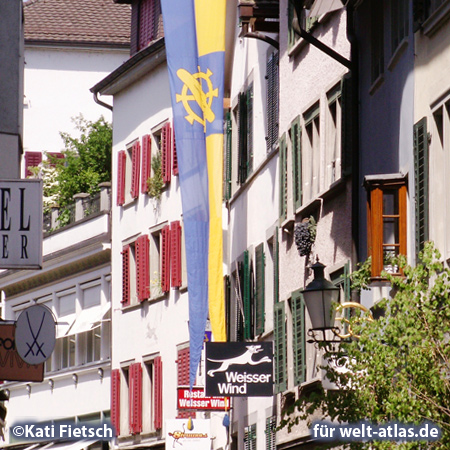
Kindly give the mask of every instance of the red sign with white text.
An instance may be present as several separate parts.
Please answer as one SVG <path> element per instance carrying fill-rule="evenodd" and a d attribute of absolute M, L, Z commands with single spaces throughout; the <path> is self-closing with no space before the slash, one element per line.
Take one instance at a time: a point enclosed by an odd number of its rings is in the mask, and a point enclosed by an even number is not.
<path fill-rule="evenodd" d="M 193 387 L 193 391 L 190 391 L 189 387 L 178 387 L 178 395 L 177 401 L 178 409 L 205 410 L 217 410 L 224 411 L 230 409 L 230 397 L 209 397 L 205 396 L 204 389 L 203 387 Z"/>

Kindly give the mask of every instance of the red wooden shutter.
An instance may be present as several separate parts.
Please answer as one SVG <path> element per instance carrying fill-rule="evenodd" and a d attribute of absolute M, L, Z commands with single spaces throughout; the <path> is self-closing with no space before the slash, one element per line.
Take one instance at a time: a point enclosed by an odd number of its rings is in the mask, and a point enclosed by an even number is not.
<path fill-rule="evenodd" d="M 50 163 L 50 167 L 56 167 L 56 165 L 57 161 L 54 161 L 60 159 L 64 159 L 64 154 L 57 152 L 48 152 L 47 155 L 51 157 L 49 159 Z M 53 159 L 53 163 L 52 161 Z"/>
<path fill-rule="evenodd" d="M 120 435 L 120 369 L 113 369 L 111 372 L 111 422 L 115 430 L 116 436 Z"/>
<path fill-rule="evenodd" d="M 130 304 L 130 248 L 128 244 L 127 246 L 123 247 L 122 254 L 122 306 L 126 306 Z"/>
<path fill-rule="evenodd" d="M 139 193 L 140 183 L 139 185 L 140 169 L 140 142 L 138 141 L 133 144 L 132 149 L 132 169 L 131 192 L 131 197 L 134 199 L 138 197 Z"/>
<path fill-rule="evenodd" d="M 129 369 L 129 401 L 130 423 L 130 434 L 139 434 L 142 430 L 142 368 L 140 363 L 136 363 L 131 365 Z"/>
<path fill-rule="evenodd" d="M 25 177 L 28 177 L 32 175 L 32 173 L 29 168 L 38 166 L 42 161 L 42 153 L 40 152 L 25 152 L 24 159 L 25 157 Z"/>
<path fill-rule="evenodd" d="M 189 368 L 190 352 L 190 348 L 189 347 L 178 350 L 177 365 L 177 376 L 178 386 L 189 386 Z M 179 411 L 177 417 L 182 418 L 195 417 L 195 411 Z"/>
<path fill-rule="evenodd" d="M 174 126 L 173 127 L 172 139 L 173 155 L 173 167 L 172 165 L 174 175 L 178 175 L 179 173 L 178 167 L 178 163 L 176 147 L 175 133 Z"/>
<path fill-rule="evenodd" d="M 165 183 L 169 183 L 171 179 L 171 128 L 170 123 L 166 123 L 163 127 L 161 133 L 161 163 L 163 180 Z"/>
<path fill-rule="evenodd" d="M 142 160 L 141 183 L 141 192 L 146 193 L 148 189 L 147 181 L 151 174 L 151 135 L 145 135 L 142 139 Z"/>
<path fill-rule="evenodd" d="M 181 287 L 182 283 L 181 262 L 181 226 L 179 221 L 176 221 L 171 224 L 171 252 L 170 256 L 171 262 L 171 287 Z"/>
<path fill-rule="evenodd" d="M 146 235 L 144 235 L 139 237 L 136 241 L 136 280 L 138 301 L 143 301 L 149 298 L 150 294 L 150 290 L 149 281 L 150 277 L 149 268 L 149 237 Z"/>
<path fill-rule="evenodd" d="M 117 205 L 120 206 L 124 205 L 125 201 L 125 187 L 126 165 L 126 154 L 124 150 L 118 152 L 118 167 L 117 190 Z"/>
<path fill-rule="evenodd" d="M 161 240 L 162 238 L 161 247 L 161 288 L 163 292 L 168 292 L 170 289 L 170 229 L 169 225 L 165 225 L 161 231 Z"/>
<path fill-rule="evenodd" d="M 154 360 L 154 391 L 153 395 L 154 403 L 154 426 L 155 430 L 162 429 L 162 416 L 163 394 L 162 385 L 163 381 L 162 374 L 162 362 L 161 357 L 156 357 Z"/>

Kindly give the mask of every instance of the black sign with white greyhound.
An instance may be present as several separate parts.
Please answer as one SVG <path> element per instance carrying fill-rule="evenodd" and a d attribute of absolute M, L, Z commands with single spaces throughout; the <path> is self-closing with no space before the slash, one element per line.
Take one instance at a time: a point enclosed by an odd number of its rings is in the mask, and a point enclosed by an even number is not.
<path fill-rule="evenodd" d="M 222 343 L 206 342 L 206 375 L 205 392 L 207 396 L 239 396 L 243 397 L 260 396 L 273 396 L 273 342 L 265 342 L 252 343 L 244 342 Z"/>

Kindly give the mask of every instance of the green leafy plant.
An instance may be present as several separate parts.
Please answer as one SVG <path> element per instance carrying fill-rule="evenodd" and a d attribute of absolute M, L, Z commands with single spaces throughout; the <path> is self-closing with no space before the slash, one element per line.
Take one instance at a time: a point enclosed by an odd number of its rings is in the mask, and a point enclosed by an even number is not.
<path fill-rule="evenodd" d="M 157 152 L 152 158 L 151 164 L 153 173 L 153 175 L 147 179 L 147 188 L 148 188 L 147 192 L 150 197 L 156 199 L 160 199 L 163 189 L 165 185 L 162 175 L 161 156 L 160 152 Z"/>
<path fill-rule="evenodd" d="M 440 255 L 431 242 L 427 243 L 421 255 L 421 264 L 414 267 L 407 265 L 404 256 L 396 261 L 405 276 L 396 276 L 386 273 L 382 274 L 392 285 L 395 292 L 393 298 L 382 300 L 381 305 L 385 310 L 385 315 L 371 323 L 353 318 L 352 327 L 361 338 L 348 342 L 342 342 L 336 354 L 325 351 L 325 356 L 330 360 L 345 362 L 345 370 L 337 370 L 335 364 L 324 365 L 328 379 L 338 388 L 331 390 L 319 389 L 309 396 L 300 398 L 295 405 L 295 414 L 284 417 L 281 426 L 291 427 L 300 420 L 310 420 L 311 414 L 340 423 L 354 423 L 365 419 L 377 424 L 393 421 L 418 424 L 426 420 L 433 422 L 441 428 L 442 436 L 439 441 L 426 443 L 420 442 L 403 442 L 383 441 L 346 443 L 346 447 L 353 449 L 450 449 L 450 270 L 440 262 Z M 360 287 L 364 284 L 356 276 L 356 280 Z"/>

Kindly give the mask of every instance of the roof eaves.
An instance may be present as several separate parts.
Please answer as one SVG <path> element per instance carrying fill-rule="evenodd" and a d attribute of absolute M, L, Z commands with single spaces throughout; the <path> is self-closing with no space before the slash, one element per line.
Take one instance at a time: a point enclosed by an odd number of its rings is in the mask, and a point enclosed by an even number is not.
<path fill-rule="evenodd" d="M 94 94 L 99 93 L 102 95 L 113 95 L 128 86 L 165 61 L 166 57 L 164 38 L 162 38 L 137 53 L 98 83 L 89 90 Z"/>

